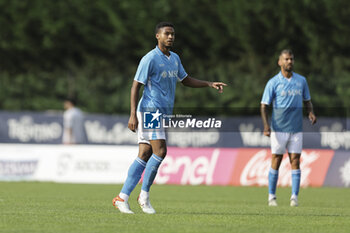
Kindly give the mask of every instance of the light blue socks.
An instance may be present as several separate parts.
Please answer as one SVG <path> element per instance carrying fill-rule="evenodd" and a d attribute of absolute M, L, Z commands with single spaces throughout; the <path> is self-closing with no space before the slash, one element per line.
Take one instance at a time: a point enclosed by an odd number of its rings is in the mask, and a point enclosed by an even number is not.
<path fill-rule="evenodd" d="M 300 169 L 296 169 L 291 171 L 292 175 L 292 196 L 298 196 L 299 192 L 300 184 L 301 175 L 301 171 Z"/>
<path fill-rule="evenodd" d="M 152 185 L 157 173 L 159 167 L 163 159 L 155 154 L 154 153 L 148 161 L 145 170 L 145 175 L 144 173 L 142 188 L 140 188 L 144 191 L 149 192 L 151 185 Z"/>
<path fill-rule="evenodd" d="M 146 166 L 146 162 L 141 159 L 138 157 L 137 157 L 130 167 L 128 171 L 128 176 L 125 182 L 121 191 L 122 194 L 125 194 L 126 194 L 128 197 L 138 183 L 144 170 Z M 127 198 L 123 195 L 124 197 L 123 199 Z"/>
<path fill-rule="evenodd" d="M 276 191 L 277 183 L 278 179 L 278 175 L 279 171 L 277 170 L 273 170 L 275 169 L 270 168 L 268 177 L 269 185 L 269 194 L 275 195 Z"/>

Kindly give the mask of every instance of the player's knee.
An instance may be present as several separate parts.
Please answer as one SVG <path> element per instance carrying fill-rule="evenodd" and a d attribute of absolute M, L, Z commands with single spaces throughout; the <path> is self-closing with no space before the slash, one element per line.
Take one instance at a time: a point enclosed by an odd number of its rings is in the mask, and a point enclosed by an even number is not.
<path fill-rule="evenodd" d="M 152 151 L 143 151 L 145 152 L 140 152 L 138 156 L 139 158 L 146 162 L 148 161 L 152 154 Z"/>
<path fill-rule="evenodd" d="M 158 156 L 162 158 L 166 158 L 165 157 L 167 153 L 167 148 L 165 147 L 160 147 L 159 149 L 158 147 L 156 151 L 155 149 L 153 153 Z"/>
<path fill-rule="evenodd" d="M 275 169 L 273 170 L 278 170 L 280 166 L 283 156 L 284 155 L 273 155 L 272 157 L 271 168 Z"/>
<path fill-rule="evenodd" d="M 292 169 L 300 169 L 300 159 L 299 158 L 295 158 L 291 160 L 291 165 Z"/>

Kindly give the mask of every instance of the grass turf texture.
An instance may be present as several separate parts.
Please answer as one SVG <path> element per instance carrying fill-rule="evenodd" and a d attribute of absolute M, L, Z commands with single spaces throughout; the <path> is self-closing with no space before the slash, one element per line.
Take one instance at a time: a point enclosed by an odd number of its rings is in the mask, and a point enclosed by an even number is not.
<path fill-rule="evenodd" d="M 120 185 L 65 184 L 24 182 L 0 182 L 0 232 L 10 233 L 15 232 L 46 232 L 66 232 L 163 232 L 296 232 L 349 232 L 350 226 L 350 189 L 332 188 L 311 188 L 301 189 L 300 200 L 300 207 L 295 208 L 289 207 L 290 188 L 277 188 L 279 207 L 267 207 L 267 188 L 255 187 L 185 186 L 165 186 L 156 185 L 152 186 L 151 202 L 157 212 L 156 216 L 143 214 L 136 201 L 141 186 L 138 186 L 130 198 L 130 206 L 136 215 L 128 215 L 122 214 L 112 206 L 112 198 L 122 189 Z"/>

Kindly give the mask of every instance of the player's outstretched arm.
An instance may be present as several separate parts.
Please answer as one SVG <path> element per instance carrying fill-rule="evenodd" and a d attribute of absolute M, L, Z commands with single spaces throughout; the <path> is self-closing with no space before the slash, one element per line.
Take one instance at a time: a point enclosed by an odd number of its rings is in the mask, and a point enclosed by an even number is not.
<path fill-rule="evenodd" d="M 222 82 L 212 82 L 200 80 L 193 78 L 189 76 L 187 76 L 187 77 L 183 79 L 182 83 L 185 87 L 186 86 L 194 88 L 209 87 L 217 89 L 220 92 L 218 93 L 222 93 L 223 91 L 223 87 L 228 85 Z"/>
<path fill-rule="evenodd" d="M 265 104 L 261 104 L 261 108 L 260 109 L 261 113 L 261 117 L 264 125 L 264 135 L 269 137 L 271 133 L 271 131 L 268 121 L 268 112 L 267 107 L 269 106 Z"/>
<path fill-rule="evenodd" d="M 308 117 L 312 125 L 314 125 L 317 121 L 317 119 L 313 111 L 313 106 L 311 100 L 307 100 L 309 101 L 304 101 L 304 104 L 306 107 L 308 115 Z"/>
<path fill-rule="evenodd" d="M 130 111 L 130 116 L 128 124 L 128 128 L 132 131 L 135 132 L 138 126 L 138 122 L 137 118 L 136 111 L 139 95 L 139 91 L 141 87 L 142 84 L 134 80 L 131 88 L 130 103 L 131 108 Z"/>

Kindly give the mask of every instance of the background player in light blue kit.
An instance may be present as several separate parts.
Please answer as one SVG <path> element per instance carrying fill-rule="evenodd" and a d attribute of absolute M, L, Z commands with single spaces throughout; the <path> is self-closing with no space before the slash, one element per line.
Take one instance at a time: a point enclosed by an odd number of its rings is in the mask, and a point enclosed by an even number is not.
<path fill-rule="evenodd" d="M 131 131 L 138 131 L 139 154 L 129 169 L 127 178 L 119 195 L 113 199 L 113 205 L 117 207 L 122 213 L 133 213 L 130 209 L 128 202 L 130 194 L 140 180 L 143 171 L 145 171 L 141 190 L 141 192 L 137 200 L 144 213 L 154 214 L 155 210 L 151 205 L 149 199 L 149 191 L 157 173 L 159 167 L 167 152 L 164 128 L 154 128 L 148 129 L 144 127 L 145 118 L 144 120 L 145 113 L 152 113 L 153 116 L 151 121 L 158 119 L 163 114 L 171 114 L 173 109 L 176 85 L 179 80 L 183 85 L 196 88 L 205 87 L 211 87 L 217 89 L 221 94 L 225 85 L 223 82 L 211 82 L 198 80 L 191 77 L 186 73 L 177 54 L 170 51 L 174 42 L 175 36 L 175 32 L 173 24 L 166 22 L 161 22 L 156 27 L 156 38 L 158 42 L 157 46 L 143 57 L 138 67 L 131 90 L 131 111 L 128 126 Z M 144 89 L 142 97 L 137 105 L 140 87 L 144 84 Z"/>
<path fill-rule="evenodd" d="M 287 149 L 292 169 L 292 192 L 290 206 L 298 206 L 298 197 L 301 173 L 300 168 L 300 157 L 302 150 L 302 126 L 303 112 L 302 108 L 304 103 L 306 107 L 309 119 L 312 125 L 316 123 L 316 117 L 314 113 L 308 86 L 305 77 L 293 72 L 294 58 L 292 51 L 286 49 L 281 52 L 279 57 L 278 64 L 282 70 L 275 76 L 269 80 L 265 88 L 261 102 L 261 114 L 264 126 L 264 135 L 269 136 L 271 140 L 272 161 L 268 179 L 269 181 L 269 206 L 277 206 L 276 195 L 276 189 L 278 178 L 278 171 L 284 154 Z M 272 104 L 273 109 L 271 123 L 271 129 L 268 120 L 268 116 L 267 105 Z"/>

